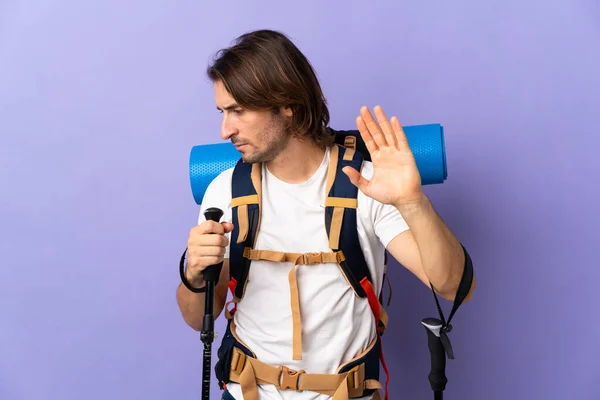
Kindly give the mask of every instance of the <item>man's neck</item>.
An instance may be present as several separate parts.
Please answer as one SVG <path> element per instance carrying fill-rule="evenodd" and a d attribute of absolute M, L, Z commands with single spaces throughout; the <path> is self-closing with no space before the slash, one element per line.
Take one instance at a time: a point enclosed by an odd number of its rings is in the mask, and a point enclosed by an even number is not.
<path fill-rule="evenodd" d="M 301 183 L 306 181 L 312 177 L 323 161 L 325 150 L 320 148 L 310 140 L 299 140 L 293 137 L 284 151 L 280 153 L 277 158 L 272 161 L 266 163 L 269 172 L 282 181 L 293 184 Z"/>

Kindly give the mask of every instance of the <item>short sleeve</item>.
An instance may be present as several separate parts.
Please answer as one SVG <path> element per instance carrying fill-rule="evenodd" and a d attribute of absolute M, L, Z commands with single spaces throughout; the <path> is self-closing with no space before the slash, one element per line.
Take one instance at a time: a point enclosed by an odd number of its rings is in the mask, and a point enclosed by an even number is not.
<path fill-rule="evenodd" d="M 200 208 L 198 219 L 198 224 L 199 224 L 205 221 L 204 212 L 211 207 L 215 207 L 220 209 L 224 212 L 221 222 L 232 222 L 232 218 L 231 201 L 232 197 L 231 184 L 233 168 L 231 168 L 220 173 L 208 186 L 205 192 Z M 224 258 L 229 258 L 229 246 L 227 246 Z M 227 233 L 226 236 L 231 241 L 231 233 Z"/>
<path fill-rule="evenodd" d="M 392 239 L 401 233 L 409 229 L 408 225 L 397 208 L 392 205 L 384 204 L 369 198 L 370 204 L 370 213 L 374 231 L 381 242 L 386 248 Z M 361 174 L 367 179 L 371 179 L 374 171 L 371 162 L 365 162 L 361 171 Z"/>
<path fill-rule="evenodd" d="M 408 225 L 396 207 L 390 205 L 374 202 L 374 208 L 373 213 L 374 219 L 373 223 L 375 232 L 384 246 L 387 248 L 389 242 L 401 233 L 409 229 Z"/>

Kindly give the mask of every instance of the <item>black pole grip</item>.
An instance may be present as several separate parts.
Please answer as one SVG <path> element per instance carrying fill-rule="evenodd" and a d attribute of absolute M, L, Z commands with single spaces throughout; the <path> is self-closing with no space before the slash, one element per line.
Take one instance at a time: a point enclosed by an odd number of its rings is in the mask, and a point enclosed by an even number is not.
<path fill-rule="evenodd" d="M 422 321 L 427 333 L 428 345 L 430 351 L 431 363 L 431 369 L 428 376 L 431 387 L 435 394 L 435 399 L 441 399 L 442 393 L 445 389 L 447 382 L 447 378 L 445 374 L 446 362 L 446 353 L 440 337 L 440 331 L 442 327 L 442 324 L 440 320 L 433 318 L 427 318 Z"/>
<path fill-rule="evenodd" d="M 219 263 L 208 267 L 203 271 L 203 278 L 207 283 L 212 282 L 216 284 L 218 282 L 223 263 L 224 262 Z M 207 209 L 204 213 L 206 220 L 212 220 L 218 223 L 223 215 L 223 211 L 218 208 L 213 207 Z"/>

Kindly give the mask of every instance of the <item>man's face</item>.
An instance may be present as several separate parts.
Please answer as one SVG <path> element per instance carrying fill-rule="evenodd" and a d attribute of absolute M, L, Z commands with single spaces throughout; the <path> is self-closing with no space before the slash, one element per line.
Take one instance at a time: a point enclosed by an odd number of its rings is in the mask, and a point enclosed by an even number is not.
<path fill-rule="evenodd" d="M 221 81 L 216 81 L 214 85 L 215 96 L 217 107 L 223 114 L 221 137 L 225 140 L 230 140 L 241 154 L 242 160 L 247 163 L 267 162 L 277 157 L 286 147 L 291 137 L 285 127 L 285 119 L 292 114 L 282 109 L 279 113 L 275 113 L 271 110 L 259 111 L 253 111 L 241 108 L 229 93 Z"/>

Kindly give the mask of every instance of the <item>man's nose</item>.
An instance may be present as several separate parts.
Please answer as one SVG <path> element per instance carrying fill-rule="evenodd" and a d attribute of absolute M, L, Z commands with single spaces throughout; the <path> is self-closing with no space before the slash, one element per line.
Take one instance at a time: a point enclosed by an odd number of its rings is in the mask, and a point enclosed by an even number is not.
<path fill-rule="evenodd" d="M 224 116 L 222 123 L 221 132 L 221 136 L 223 140 L 228 140 L 234 135 L 238 133 L 238 129 L 229 121 L 228 120 L 227 116 Z"/>

